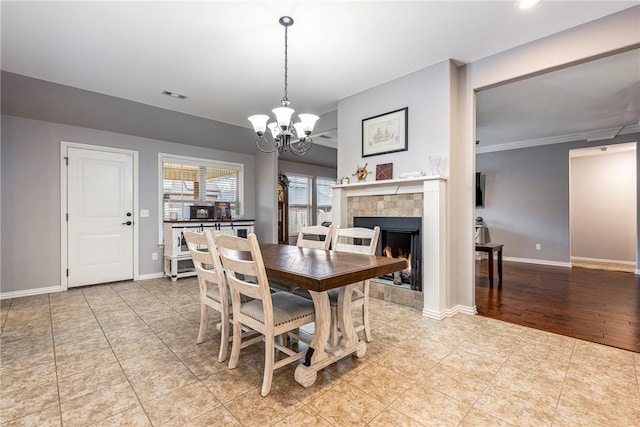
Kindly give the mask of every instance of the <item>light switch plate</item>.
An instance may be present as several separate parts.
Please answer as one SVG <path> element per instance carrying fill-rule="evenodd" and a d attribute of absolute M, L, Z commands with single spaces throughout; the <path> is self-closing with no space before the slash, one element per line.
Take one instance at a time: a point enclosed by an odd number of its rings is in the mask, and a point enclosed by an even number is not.
<path fill-rule="evenodd" d="M 140 217 L 149 217 L 149 210 L 145 209 L 142 209 L 140 212 Z"/>

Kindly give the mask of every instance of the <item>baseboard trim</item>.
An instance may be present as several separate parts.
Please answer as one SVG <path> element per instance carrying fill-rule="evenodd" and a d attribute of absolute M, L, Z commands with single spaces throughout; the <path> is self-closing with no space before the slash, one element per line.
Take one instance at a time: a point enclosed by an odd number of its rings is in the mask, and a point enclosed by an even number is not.
<path fill-rule="evenodd" d="M 633 273 L 637 271 L 635 262 L 604 259 L 598 259 L 583 257 L 573 257 L 572 255 L 571 260 L 572 266 L 576 267 L 598 269 L 614 271 L 619 271 Z"/>
<path fill-rule="evenodd" d="M 470 315 L 474 315 L 477 314 L 477 310 L 476 306 L 470 306 L 456 305 L 454 307 L 440 311 L 423 308 L 422 315 L 429 318 L 437 320 L 442 320 L 446 318 L 452 317 L 458 313 Z"/>
<path fill-rule="evenodd" d="M 62 291 L 61 286 L 54 286 L 50 287 L 32 289 L 0 293 L 0 300 L 17 298 L 36 295 L 45 294 Z"/>
<path fill-rule="evenodd" d="M 564 262 L 547 260 L 535 259 L 522 258 L 512 257 L 503 257 L 503 261 L 519 262 L 524 263 L 544 265 L 552 266 L 565 267 L 571 267 L 571 262 Z"/>
<path fill-rule="evenodd" d="M 138 275 L 137 279 L 134 280 L 136 281 L 153 279 L 162 278 L 164 277 L 164 273 L 163 272 L 159 272 L 157 273 L 152 273 L 140 275 Z"/>

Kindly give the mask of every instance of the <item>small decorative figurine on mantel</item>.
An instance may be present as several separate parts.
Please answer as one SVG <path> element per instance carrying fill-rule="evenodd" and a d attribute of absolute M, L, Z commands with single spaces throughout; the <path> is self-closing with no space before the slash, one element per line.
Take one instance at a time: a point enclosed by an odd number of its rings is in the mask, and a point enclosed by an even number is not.
<path fill-rule="evenodd" d="M 366 170 L 368 163 L 365 163 L 364 167 L 357 166 L 355 173 L 352 175 L 357 177 L 358 181 L 358 182 L 365 181 L 367 177 L 368 174 L 373 173 L 371 172 Z"/>

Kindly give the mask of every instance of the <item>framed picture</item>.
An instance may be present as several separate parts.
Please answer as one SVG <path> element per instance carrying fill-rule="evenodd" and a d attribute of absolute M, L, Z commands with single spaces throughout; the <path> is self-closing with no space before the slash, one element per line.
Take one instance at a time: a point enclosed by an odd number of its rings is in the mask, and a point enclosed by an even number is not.
<path fill-rule="evenodd" d="M 376 181 L 383 180 L 388 180 L 393 178 L 393 163 L 384 163 L 386 164 L 382 164 L 376 165 Z"/>
<path fill-rule="evenodd" d="M 376 116 L 362 120 L 362 157 L 365 157 L 408 150 L 408 138 L 407 134 L 408 122 L 408 107 Z"/>
<path fill-rule="evenodd" d="M 215 210 L 215 219 L 218 220 L 230 220 L 231 218 L 231 210 L 230 203 L 228 202 L 214 202 Z"/>

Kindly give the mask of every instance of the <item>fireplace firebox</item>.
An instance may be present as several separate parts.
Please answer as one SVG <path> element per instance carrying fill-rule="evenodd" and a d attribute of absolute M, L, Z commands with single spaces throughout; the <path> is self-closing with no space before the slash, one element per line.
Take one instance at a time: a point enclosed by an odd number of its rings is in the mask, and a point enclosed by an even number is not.
<path fill-rule="evenodd" d="M 376 226 L 380 226 L 380 240 L 377 247 L 376 255 L 407 259 L 408 267 L 404 270 L 397 272 L 392 275 L 380 277 L 381 281 L 386 284 L 407 287 L 413 290 L 422 291 L 422 274 L 421 270 L 422 258 L 422 240 L 421 232 L 422 218 L 416 217 L 353 217 L 354 227 L 374 228 Z"/>

